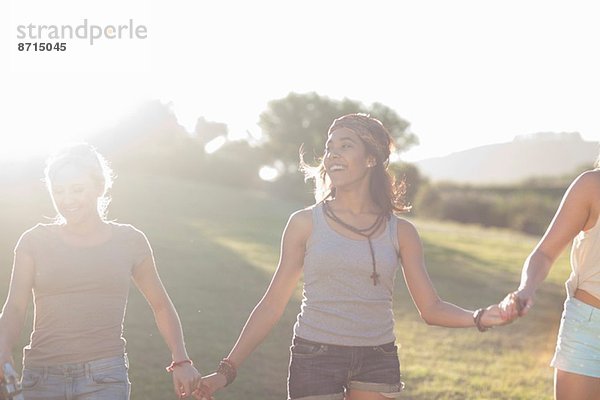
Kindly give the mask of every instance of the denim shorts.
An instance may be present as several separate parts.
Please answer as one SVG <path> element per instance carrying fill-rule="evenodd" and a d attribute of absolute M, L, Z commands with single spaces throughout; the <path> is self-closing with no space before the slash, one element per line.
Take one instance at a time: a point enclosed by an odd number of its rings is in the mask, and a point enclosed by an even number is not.
<path fill-rule="evenodd" d="M 129 400 L 130 384 L 128 377 L 128 363 L 126 355 L 108 358 L 82 363 L 77 363 L 40 367 L 24 367 L 21 383 L 25 400 Z"/>
<path fill-rule="evenodd" d="M 366 391 L 378 392 L 389 398 L 398 397 L 403 387 L 400 376 L 400 367 L 396 345 L 393 342 L 376 346 L 341 346 L 314 342 L 295 337 L 290 349 L 291 353 L 288 380 L 288 400 L 340 400 L 344 398 L 344 393 L 352 389 Z"/>
<path fill-rule="evenodd" d="M 563 371 L 591 377 L 600 378 L 600 309 L 591 306 L 573 297 L 569 297 L 566 301 L 559 331 L 555 354 L 551 366 Z"/>

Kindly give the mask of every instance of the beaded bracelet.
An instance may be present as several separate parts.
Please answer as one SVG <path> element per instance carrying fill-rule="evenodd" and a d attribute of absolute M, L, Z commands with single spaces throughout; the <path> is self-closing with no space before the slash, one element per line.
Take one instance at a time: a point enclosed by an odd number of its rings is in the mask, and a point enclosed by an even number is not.
<path fill-rule="evenodd" d="M 490 329 L 490 327 L 485 327 L 487 326 L 482 325 L 481 320 L 486 309 L 480 308 L 473 313 L 473 318 L 475 325 L 480 332 L 484 332 Z"/>
<path fill-rule="evenodd" d="M 170 365 L 165 368 L 167 372 L 173 372 L 175 367 L 188 363 L 188 364 L 193 365 L 193 364 L 192 360 L 188 359 L 184 359 L 186 360 L 176 361 L 172 361 Z"/>
<path fill-rule="evenodd" d="M 233 382 L 237 375 L 237 370 L 234 364 L 228 358 L 224 358 L 219 364 L 218 368 L 216 372 L 222 374 L 226 379 L 226 386 Z"/>

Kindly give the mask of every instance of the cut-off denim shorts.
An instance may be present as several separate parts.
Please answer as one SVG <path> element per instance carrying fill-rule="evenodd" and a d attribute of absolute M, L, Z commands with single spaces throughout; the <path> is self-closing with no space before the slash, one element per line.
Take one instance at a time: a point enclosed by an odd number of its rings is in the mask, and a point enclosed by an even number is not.
<path fill-rule="evenodd" d="M 295 336 L 291 350 L 288 380 L 288 400 L 343 400 L 345 391 L 356 390 L 378 392 L 389 398 L 395 398 L 399 396 L 404 386 L 401 379 L 397 347 L 393 342 L 376 346 L 342 346 L 313 342 Z"/>
<path fill-rule="evenodd" d="M 568 297 L 565 304 L 558 336 L 555 354 L 550 365 L 562 371 L 593 377 L 600 378 L 600 310 L 573 297 Z"/>
<path fill-rule="evenodd" d="M 25 400 L 129 400 L 130 384 L 128 377 L 128 361 L 125 355 L 81 363 L 76 363 L 39 367 L 24 367 L 22 379 L 23 392 Z"/>

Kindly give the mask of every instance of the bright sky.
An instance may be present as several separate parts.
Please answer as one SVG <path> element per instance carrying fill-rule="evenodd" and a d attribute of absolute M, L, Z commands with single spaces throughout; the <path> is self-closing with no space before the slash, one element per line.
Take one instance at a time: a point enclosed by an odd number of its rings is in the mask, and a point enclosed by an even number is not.
<path fill-rule="evenodd" d="M 512 140 L 515 135 L 547 131 L 579 131 L 585 140 L 600 139 L 600 54 L 600 27 L 594 1 L 517 1 L 489 2 L 478 0 L 367 1 L 337 0 L 169 1 L 147 1 L 11 0 L 0 5 L 0 47 L 11 63 L 0 65 L 0 119 L 3 130 L 0 158 L 15 158 L 38 152 L 45 153 L 58 142 L 81 139 L 115 123 L 144 99 L 157 98 L 172 102 L 181 123 L 191 129 L 199 116 L 228 124 L 233 135 L 249 131 L 258 135 L 257 119 L 269 100 L 285 97 L 289 92 L 303 93 L 313 91 L 333 99 L 349 98 L 368 104 L 381 101 L 409 121 L 421 144 L 403 156 L 410 160 L 439 156 L 473 147 Z M 17 25 L 81 25 L 84 19 L 99 26 L 128 23 L 129 19 L 148 28 L 146 40 L 100 40 L 92 46 L 84 40 L 67 41 L 69 48 L 64 53 L 17 52 Z"/>

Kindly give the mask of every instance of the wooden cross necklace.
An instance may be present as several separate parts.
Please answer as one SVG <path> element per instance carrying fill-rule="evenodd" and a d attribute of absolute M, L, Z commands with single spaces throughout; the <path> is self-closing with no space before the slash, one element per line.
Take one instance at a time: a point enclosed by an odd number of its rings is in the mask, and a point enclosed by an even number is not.
<path fill-rule="evenodd" d="M 384 214 L 379 214 L 373 224 L 368 227 L 360 229 L 353 226 L 345 222 L 338 217 L 329 206 L 327 201 L 323 202 L 325 215 L 335 222 L 350 231 L 366 238 L 368 242 L 372 263 L 373 271 L 371 277 L 375 287 L 379 281 L 380 276 L 376 269 L 376 262 L 373 245 L 371 238 L 375 232 L 377 232 L 385 220 Z"/>

